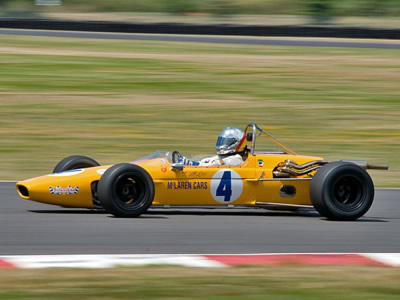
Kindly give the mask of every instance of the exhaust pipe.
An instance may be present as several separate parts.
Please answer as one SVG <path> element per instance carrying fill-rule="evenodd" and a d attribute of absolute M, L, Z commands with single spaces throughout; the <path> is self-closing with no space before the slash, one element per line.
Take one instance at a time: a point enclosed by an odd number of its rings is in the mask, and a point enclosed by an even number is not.
<path fill-rule="evenodd" d="M 312 161 L 302 164 L 298 164 L 292 160 L 286 160 L 283 162 L 279 163 L 273 172 L 274 177 L 285 178 L 292 176 L 298 176 L 307 175 L 314 171 L 318 170 L 321 166 L 329 163 L 329 161 L 323 160 L 316 160 Z M 355 164 L 359 166 L 365 170 L 369 169 L 388 170 L 388 164 L 372 164 L 362 160 L 341 160 L 341 162 L 347 162 Z"/>
<path fill-rule="evenodd" d="M 316 160 L 305 163 L 300 165 L 295 162 L 296 161 L 290 160 L 285 160 L 285 161 L 278 164 L 278 167 L 287 167 L 292 168 L 298 170 L 302 170 L 306 168 L 308 168 L 315 165 L 323 165 L 329 163 L 328 161 L 322 160 Z"/>
<path fill-rule="evenodd" d="M 302 170 L 294 170 L 288 167 L 281 167 L 277 169 L 280 169 L 272 173 L 278 177 L 282 177 L 282 175 L 288 174 L 294 176 L 300 176 L 308 174 L 320 168 L 320 165 L 316 165 L 318 166 L 313 166 L 313 167 Z"/>
<path fill-rule="evenodd" d="M 278 177 L 283 178 L 293 176 L 300 176 L 308 174 L 318 169 L 323 165 L 329 163 L 328 161 L 322 160 L 316 160 L 312 161 L 302 164 L 297 164 L 295 161 L 291 160 L 286 160 L 283 162 L 279 163 L 273 172 L 274 177 Z"/>

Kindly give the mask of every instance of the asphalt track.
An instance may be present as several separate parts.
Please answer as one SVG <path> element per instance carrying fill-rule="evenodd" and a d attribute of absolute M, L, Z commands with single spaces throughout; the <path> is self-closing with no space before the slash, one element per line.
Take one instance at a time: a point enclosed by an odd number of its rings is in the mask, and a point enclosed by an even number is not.
<path fill-rule="evenodd" d="M 330 253 L 334 252 L 347 253 L 400 252 L 400 189 L 377 189 L 373 206 L 365 216 L 357 221 L 349 222 L 330 221 L 321 217 L 315 211 L 298 213 L 272 211 L 253 209 L 240 210 L 160 209 L 152 209 L 146 214 L 134 219 L 118 219 L 106 213 L 80 209 L 69 209 L 37 203 L 20 198 L 15 191 L 15 183 L 0 183 L 0 255 L 45 254 L 160 254 L 207 254 L 218 253 L 222 254 L 251 253 Z"/>
<path fill-rule="evenodd" d="M 75 31 L 29 30 L 17 29 L 0 29 L 0 34 L 7 35 L 39 36 L 56 37 L 86 38 L 105 39 L 133 40 L 152 41 L 160 41 L 191 42 L 235 44 L 262 45 L 304 46 L 321 47 L 359 48 L 397 49 L 400 49 L 400 43 L 392 41 L 365 40 L 345 39 L 304 38 L 279 38 L 257 37 L 239 37 L 217 36 L 188 35 L 166 34 L 146 34 L 124 33 L 85 32 Z"/>

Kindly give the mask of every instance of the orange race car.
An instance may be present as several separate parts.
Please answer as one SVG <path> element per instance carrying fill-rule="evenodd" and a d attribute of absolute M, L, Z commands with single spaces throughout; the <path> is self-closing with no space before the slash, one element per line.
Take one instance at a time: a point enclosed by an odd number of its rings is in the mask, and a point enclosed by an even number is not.
<path fill-rule="evenodd" d="M 149 207 L 212 207 L 216 208 L 237 207 L 254 207 L 270 209 L 294 210 L 300 208 L 315 208 L 322 216 L 335 220 L 354 220 L 364 215 L 371 206 L 374 196 L 374 185 L 366 169 L 389 169 L 385 164 L 370 164 L 365 161 L 343 161 L 330 162 L 320 157 L 299 155 L 281 143 L 260 127 L 253 123 L 249 123 L 243 133 L 243 137 L 240 141 L 220 137 L 218 141 L 237 142 L 244 160 L 238 165 L 225 164 L 222 160 L 218 165 L 203 165 L 189 160 L 186 164 L 179 152 L 175 151 L 171 154 L 158 151 L 150 155 L 129 163 L 101 166 L 93 159 L 83 156 L 71 156 L 64 159 L 55 167 L 53 173 L 23 181 L 17 182 L 17 191 L 22 198 L 39 202 L 67 207 L 92 208 L 102 208 L 118 217 L 136 217 L 147 211 Z M 256 139 L 261 135 L 267 137 L 282 147 L 285 151 L 256 151 Z"/>

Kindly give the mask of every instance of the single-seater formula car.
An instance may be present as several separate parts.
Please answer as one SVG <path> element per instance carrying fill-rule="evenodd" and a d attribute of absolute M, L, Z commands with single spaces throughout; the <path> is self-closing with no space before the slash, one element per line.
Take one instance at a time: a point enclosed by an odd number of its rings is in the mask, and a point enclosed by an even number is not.
<path fill-rule="evenodd" d="M 254 207 L 270 209 L 294 210 L 300 208 L 314 208 L 324 217 L 335 220 L 354 220 L 364 215 L 370 207 L 374 198 L 374 185 L 366 169 L 389 169 L 385 164 L 371 164 L 364 161 L 340 161 L 330 162 L 320 157 L 299 155 L 287 147 L 254 123 L 249 123 L 244 132 L 248 145 L 246 158 L 242 164 L 234 166 L 227 165 L 203 166 L 185 165 L 179 162 L 177 150 L 173 154 L 157 152 L 129 163 L 101 166 L 93 159 L 83 156 L 71 156 L 62 160 L 50 174 L 18 182 L 17 191 L 22 198 L 39 202 L 67 207 L 84 208 L 101 208 L 118 217 L 136 217 L 144 213 L 151 207 L 212 207 L 216 208 L 237 207 Z M 283 151 L 256 151 L 256 139 L 261 137 L 270 139 L 283 148 Z"/>

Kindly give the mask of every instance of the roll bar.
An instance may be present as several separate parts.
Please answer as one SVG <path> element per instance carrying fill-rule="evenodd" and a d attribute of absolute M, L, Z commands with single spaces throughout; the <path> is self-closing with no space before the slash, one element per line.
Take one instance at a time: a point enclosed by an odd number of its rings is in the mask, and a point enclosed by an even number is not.
<path fill-rule="evenodd" d="M 283 148 L 290 153 L 294 155 L 296 155 L 298 154 L 286 146 L 277 139 L 267 132 L 265 131 L 256 124 L 252 122 L 250 122 L 246 127 L 245 131 L 245 135 L 247 139 L 247 134 L 249 129 L 252 129 L 252 138 L 251 155 L 254 155 L 255 151 L 255 146 L 257 134 L 257 130 L 261 132 L 261 133 L 265 135 L 269 138 L 274 142 Z"/>

